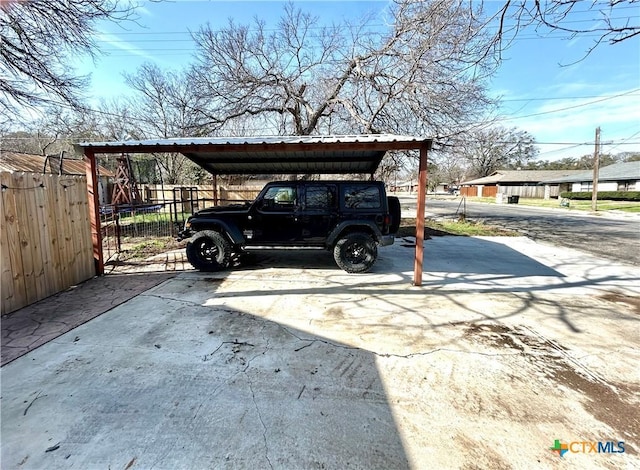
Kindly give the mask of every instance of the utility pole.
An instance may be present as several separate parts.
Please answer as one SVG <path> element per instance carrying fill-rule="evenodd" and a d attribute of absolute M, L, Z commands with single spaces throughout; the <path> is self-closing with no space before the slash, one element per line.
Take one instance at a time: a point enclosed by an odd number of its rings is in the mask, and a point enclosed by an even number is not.
<path fill-rule="evenodd" d="M 598 182 L 599 172 L 600 146 L 600 134 L 601 130 L 600 127 L 597 127 L 595 133 L 595 140 L 594 159 L 593 174 L 592 197 L 592 202 L 591 206 L 593 212 L 597 211 Z"/>

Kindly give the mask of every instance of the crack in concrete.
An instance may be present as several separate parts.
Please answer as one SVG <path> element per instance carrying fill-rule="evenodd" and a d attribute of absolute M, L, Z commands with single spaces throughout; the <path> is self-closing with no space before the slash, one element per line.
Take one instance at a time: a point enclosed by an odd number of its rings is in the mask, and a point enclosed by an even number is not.
<path fill-rule="evenodd" d="M 252 396 L 252 400 L 263 429 L 263 432 L 262 432 L 265 449 L 265 457 L 268 463 L 270 468 L 272 469 L 274 468 L 269 456 L 269 448 L 267 434 L 267 428 L 265 424 L 261 414 L 260 409 L 256 401 L 255 394 L 252 384 L 251 380 L 248 379 L 249 388 L 251 392 Z"/>
<path fill-rule="evenodd" d="M 448 348 L 437 348 L 424 352 L 410 353 L 405 355 L 401 354 L 382 353 L 378 353 L 374 351 L 372 353 L 377 356 L 386 358 L 390 357 L 408 359 L 415 357 L 431 355 L 440 352 L 446 352 L 468 354 L 489 357 L 500 357 L 521 356 L 526 354 L 522 352 L 504 353 L 486 353 L 478 351 L 467 351 Z"/>
<path fill-rule="evenodd" d="M 252 397 L 252 401 L 256 410 L 258 417 L 263 429 L 262 433 L 265 449 L 265 457 L 271 469 L 274 468 L 269 456 L 269 445 L 267 435 L 267 427 L 263 419 L 260 409 L 256 400 L 255 392 L 253 388 L 253 384 L 249 375 L 247 372 L 254 360 L 268 351 L 270 347 L 270 342 L 267 336 L 265 336 L 266 323 L 266 319 L 261 328 L 260 333 L 264 342 L 266 343 L 261 353 L 255 355 L 248 360 L 246 366 L 242 372 L 246 377 Z"/>
<path fill-rule="evenodd" d="M 410 353 L 405 355 L 401 354 L 387 353 L 383 353 L 371 350 L 366 351 L 378 357 L 382 357 L 386 358 L 391 357 L 409 359 L 418 356 L 425 356 L 440 352 L 449 352 L 471 354 L 493 357 L 514 356 L 523 355 L 523 352 L 505 353 L 485 353 L 478 351 L 468 351 L 445 348 L 436 348 L 431 350 L 422 352 Z M 323 343 L 340 349 L 351 350 L 363 350 L 363 348 L 354 346 L 350 346 L 321 339 L 304 338 L 294 333 L 286 327 L 279 325 L 286 332 L 300 341 L 309 343 L 299 348 L 295 349 L 296 352 L 308 347 L 315 343 Z"/>
<path fill-rule="evenodd" d="M 262 434 L 265 450 L 265 457 L 271 469 L 274 468 L 269 455 L 269 446 L 267 434 L 268 430 L 263 418 L 260 408 L 256 399 L 256 395 L 250 375 L 247 373 L 251 367 L 253 362 L 260 356 L 264 355 L 270 348 L 270 340 L 265 334 L 267 323 L 275 323 L 268 320 L 263 320 L 260 330 L 260 334 L 265 344 L 261 349 L 245 361 L 242 369 L 228 376 L 221 385 L 215 388 L 214 393 L 222 387 L 229 384 L 235 378 L 242 374 L 245 376 L 249 389 L 251 393 L 252 401 L 262 427 Z M 257 347 L 253 344 L 236 340 L 231 341 L 224 341 L 213 351 L 207 355 L 203 360 L 207 360 L 213 357 L 224 345 L 244 346 Z M 196 411 L 194 420 L 197 415 L 204 402 L 202 402 Z"/>
<path fill-rule="evenodd" d="M 255 345 L 247 342 L 240 342 L 236 340 L 232 341 L 222 341 L 220 345 L 214 350 L 210 353 L 205 355 L 202 360 L 203 362 L 207 362 L 214 355 L 226 344 L 229 344 L 241 346 L 248 346 L 255 347 Z"/>
<path fill-rule="evenodd" d="M 172 296 L 167 296 L 160 294 L 145 293 L 139 294 L 139 297 L 150 297 L 159 299 L 165 301 L 170 301 L 183 304 L 189 306 L 205 307 L 200 303 L 188 300 L 179 299 Z"/>
<path fill-rule="evenodd" d="M 523 352 L 505 353 L 486 353 L 478 351 L 469 351 L 446 348 L 437 348 L 426 351 L 406 354 L 383 353 L 371 350 L 367 351 L 378 357 L 388 358 L 393 357 L 397 358 L 410 359 L 414 357 L 431 355 L 440 352 L 447 352 L 471 354 L 492 357 L 502 357 L 523 355 Z M 255 320 L 276 325 L 298 340 L 307 344 L 297 349 L 296 352 L 317 343 L 321 343 L 341 349 L 350 350 L 362 350 L 363 348 L 354 346 L 350 346 L 318 338 L 305 338 L 295 333 L 290 329 L 282 325 L 275 321 L 252 315 Z M 142 294 L 148 296 L 194 306 L 203 307 L 203 305 L 199 303 L 187 300 L 177 299 L 157 294 Z M 218 348 L 211 353 L 204 356 L 203 361 L 207 361 L 225 344 L 232 344 L 235 342 L 222 342 Z M 221 306 L 214 306 L 218 311 L 223 312 L 240 314 L 244 313 Z M 235 343 L 239 345 L 244 343 Z"/>

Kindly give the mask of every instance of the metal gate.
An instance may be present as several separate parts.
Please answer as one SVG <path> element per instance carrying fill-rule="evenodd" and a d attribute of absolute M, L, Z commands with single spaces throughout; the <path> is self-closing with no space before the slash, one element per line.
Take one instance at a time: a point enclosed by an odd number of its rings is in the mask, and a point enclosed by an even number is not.
<path fill-rule="evenodd" d="M 150 257 L 180 248 L 180 244 L 175 240 L 189 215 L 204 207 L 205 201 L 198 198 L 198 188 L 190 186 L 179 186 L 172 189 L 169 199 L 165 199 L 165 191 L 154 194 L 146 192 L 141 203 L 113 205 L 109 204 L 100 206 L 103 247 L 103 255 L 106 267 L 127 265 L 132 266 L 145 264 Z"/>

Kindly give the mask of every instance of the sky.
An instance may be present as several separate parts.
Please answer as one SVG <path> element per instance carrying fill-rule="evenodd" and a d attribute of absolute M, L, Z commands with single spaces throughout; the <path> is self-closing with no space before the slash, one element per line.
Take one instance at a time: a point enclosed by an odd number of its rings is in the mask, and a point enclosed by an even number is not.
<path fill-rule="evenodd" d="M 596 38 L 592 33 L 573 38 L 565 34 L 525 29 L 504 52 L 502 64 L 489 83 L 489 95 L 502 100 L 498 115 L 500 125 L 521 129 L 533 135 L 538 143 L 539 160 L 554 160 L 593 153 L 596 126 L 601 128 L 602 153 L 615 153 L 640 150 L 640 36 L 614 45 L 603 43 L 590 53 L 586 54 Z M 123 76 L 124 72 L 132 73 L 145 62 L 151 62 L 164 69 L 179 69 L 189 64 L 194 45 L 189 33 L 208 21 L 214 30 L 226 25 L 229 19 L 242 24 L 250 23 L 255 16 L 272 25 L 281 14 L 283 2 L 267 0 L 260 1 L 178 0 L 158 2 L 143 1 L 137 11 L 137 22 L 99 24 L 95 40 L 102 53 L 94 60 L 80 58 L 74 66 L 80 74 L 91 74 L 91 85 L 86 96 L 93 102 L 128 93 Z M 320 17 L 321 22 L 329 23 L 356 19 L 366 14 L 381 15 L 387 1 L 303 0 L 294 3 L 300 8 Z M 569 19 L 575 25 L 588 29 L 598 24 L 592 16 L 579 11 Z M 640 4 L 626 7 L 616 13 L 617 17 L 629 17 L 634 24 L 640 23 Z M 488 9 L 497 8 L 505 1 L 484 2 Z"/>

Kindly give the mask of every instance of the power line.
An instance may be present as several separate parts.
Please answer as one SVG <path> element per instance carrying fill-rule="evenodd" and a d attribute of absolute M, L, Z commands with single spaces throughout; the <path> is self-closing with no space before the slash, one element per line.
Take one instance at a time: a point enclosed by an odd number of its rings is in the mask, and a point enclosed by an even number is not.
<path fill-rule="evenodd" d="M 541 101 L 564 100 L 590 99 L 596 98 L 617 97 L 617 95 L 594 95 L 590 96 L 577 96 L 555 97 L 545 97 L 533 98 L 511 99 L 502 99 L 498 98 L 500 102 L 524 102 Z M 635 96 L 635 93 L 630 93 L 630 96 Z"/>
<path fill-rule="evenodd" d="M 579 144 L 573 145 L 559 149 L 552 150 L 544 152 L 537 154 L 536 158 L 537 157 L 539 157 L 543 155 L 551 154 L 559 152 L 562 152 L 580 147 L 586 146 L 587 145 L 591 146 L 593 144 L 591 143 L 581 143 L 583 144 Z"/>
<path fill-rule="evenodd" d="M 640 135 L 640 131 L 633 133 L 630 137 L 622 140 L 622 142 L 615 144 L 615 146 L 609 149 L 609 153 L 610 152 L 614 150 L 623 145 L 630 145 L 635 144 L 627 141 L 639 135 Z M 607 143 L 606 145 L 612 145 Z"/>
<path fill-rule="evenodd" d="M 125 31 L 117 33 L 120 36 L 140 36 L 163 35 L 177 35 L 186 34 L 191 35 L 192 31 L 186 30 L 181 31 Z M 563 20 L 561 24 L 587 23 L 591 23 L 602 20 L 600 18 L 591 18 L 593 19 L 570 20 Z M 628 16 L 610 17 L 606 18 L 611 21 L 618 20 L 623 20 L 640 19 L 640 15 Z M 282 30 L 275 28 L 265 28 L 263 29 L 247 28 L 247 32 L 277 32 Z M 378 23 L 363 24 L 363 27 L 370 28 L 388 28 L 390 24 Z M 307 30 L 319 30 L 333 28 L 327 25 L 323 26 L 318 26 L 308 26 L 304 28 Z M 349 27 L 345 25 L 341 25 L 342 31 L 346 28 L 351 30 L 360 29 L 360 26 L 353 26 Z M 516 26 L 518 23 L 506 23 L 504 26 L 508 28 Z M 223 28 L 212 30 L 215 33 L 222 32 Z M 591 11 L 573 12 L 574 13 L 583 13 L 594 12 L 590 10 Z M 616 7 L 622 9 L 626 7 Z M 531 37 L 537 36 L 532 34 Z"/>
<path fill-rule="evenodd" d="M 110 52 L 123 52 L 123 49 L 116 46 L 116 44 L 120 44 L 124 47 L 131 46 L 142 43 L 149 43 L 158 44 L 170 42 L 172 43 L 176 42 L 193 43 L 194 48 L 174 48 L 170 49 L 164 48 L 140 48 L 143 52 L 152 51 L 160 52 L 167 51 L 173 51 L 192 52 L 196 50 L 194 40 L 192 39 L 158 39 L 156 40 L 132 41 L 121 40 L 123 41 L 113 40 L 99 40 L 95 42 L 106 44 L 113 47 L 107 48 L 103 47 L 99 47 L 101 52 L 109 53 Z M 518 35 L 512 42 L 537 40 L 544 41 L 552 40 L 557 41 L 568 41 L 576 38 L 572 35 L 563 31 L 562 36 L 530 36 Z M 580 34 L 580 38 L 599 38 L 602 34 L 586 34 Z M 322 46 L 306 46 L 307 49 L 319 48 Z"/>
<path fill-rule="evenodd" d="M 501 121 L 508 121 L 546 115 L 587 106 L 601 102 L 617 98 L 624 96 L 630 95 L 640 90 L 639 88 L 621 94 L 608 96 L 603 98 L 584 103 L 543 112 L 530 114 L 521 116 L 507 117 L 508 118 L 498 119 Z"/>

